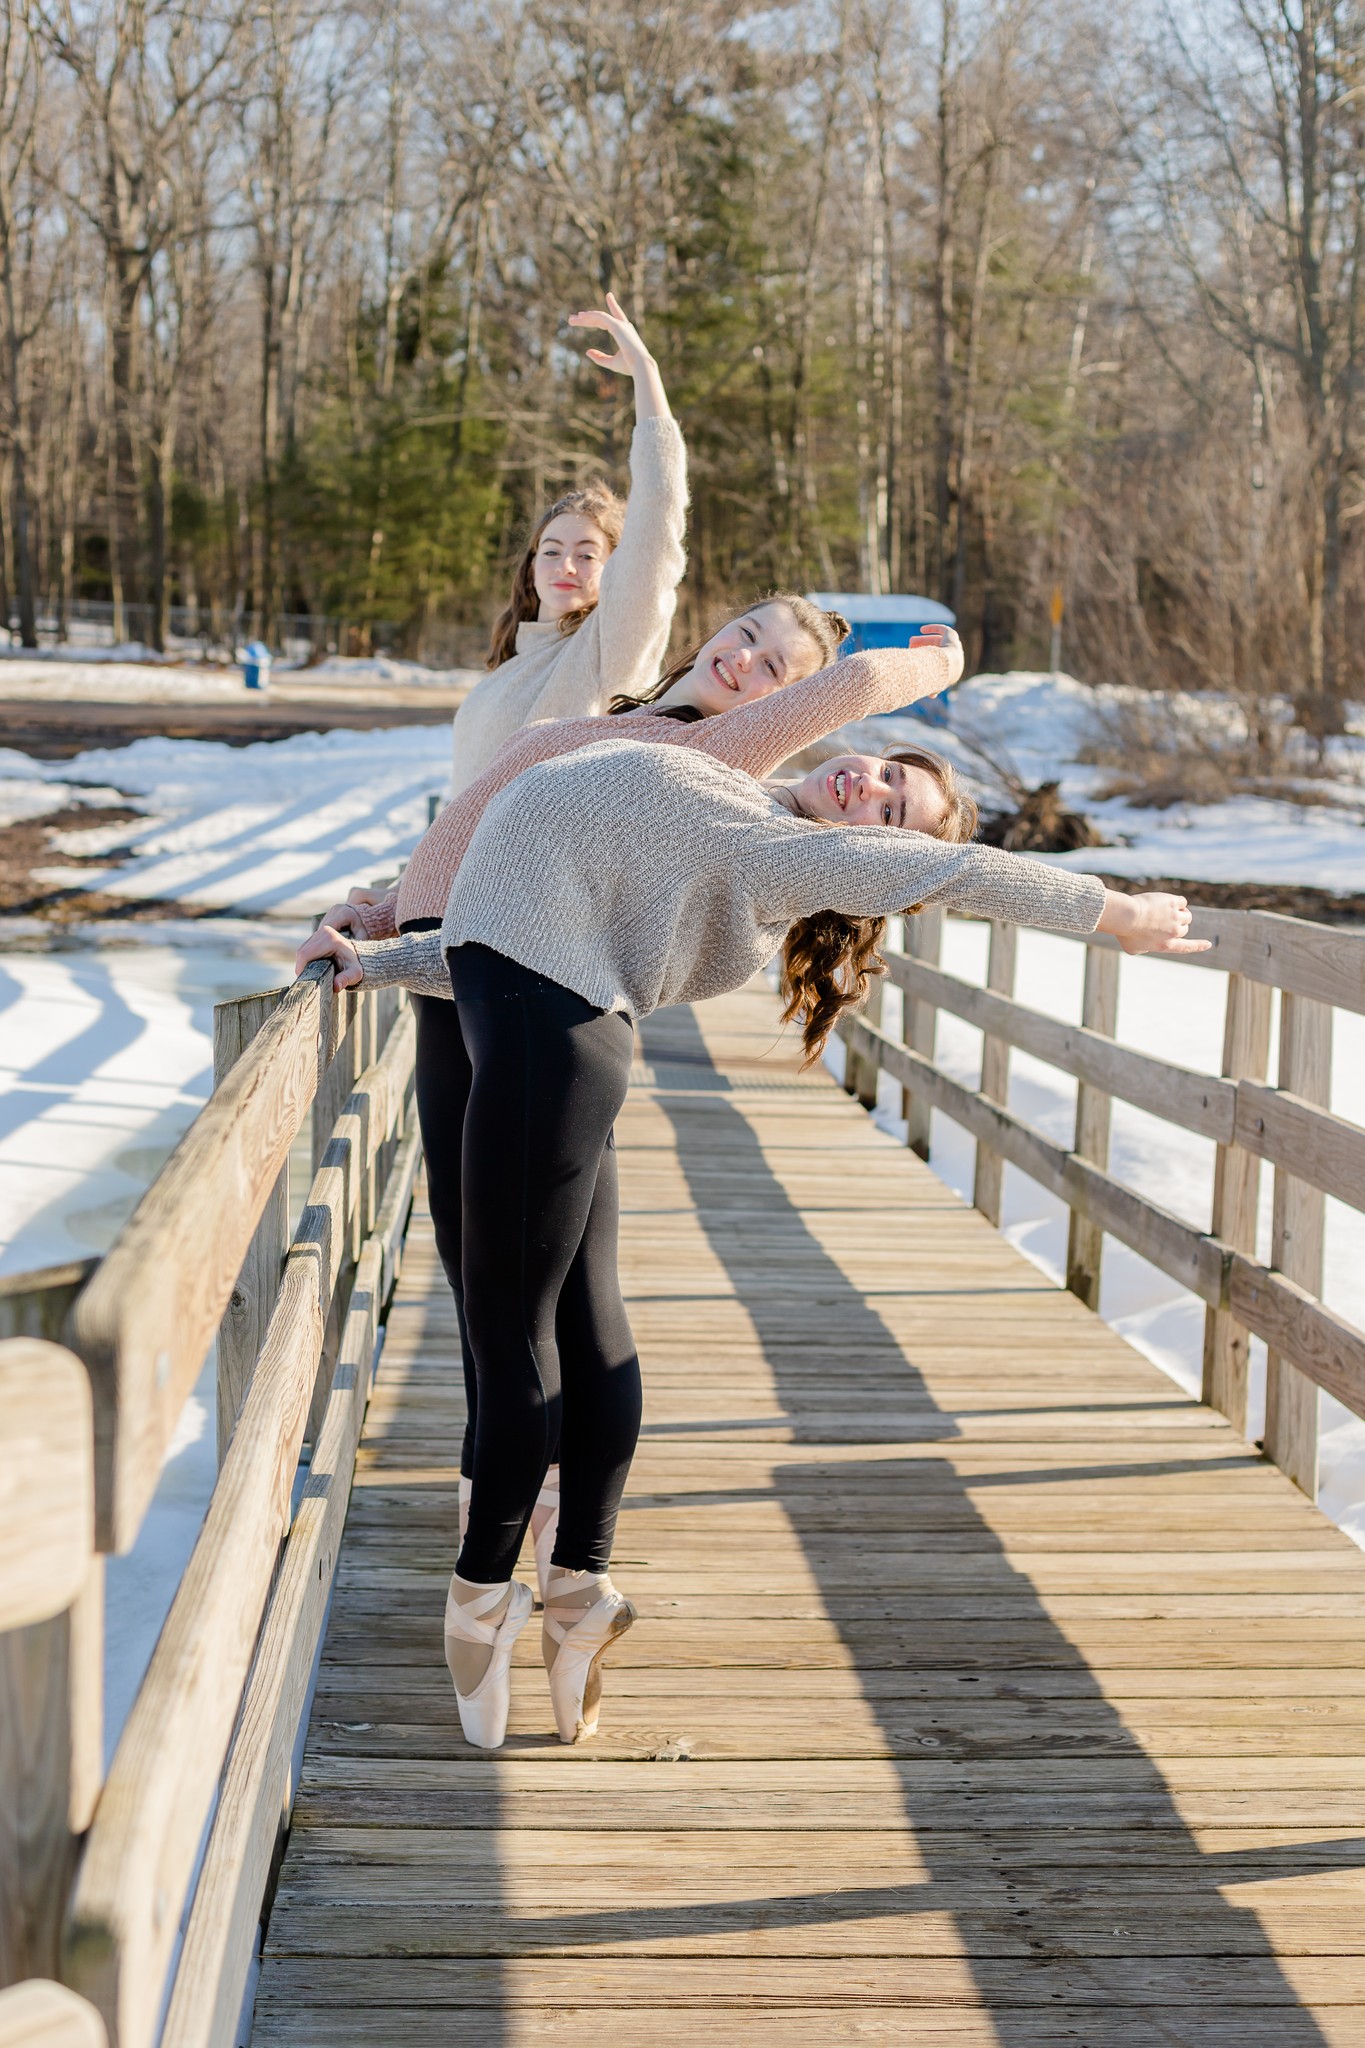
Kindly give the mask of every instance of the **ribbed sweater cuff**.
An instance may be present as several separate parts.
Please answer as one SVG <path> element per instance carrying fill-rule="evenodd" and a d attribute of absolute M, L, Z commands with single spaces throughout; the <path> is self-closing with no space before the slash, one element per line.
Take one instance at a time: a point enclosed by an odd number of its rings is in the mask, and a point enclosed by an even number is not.
<path fill-rule="evenodd" d="M 394 936 L 397 930 L 396 917 L 397 891 L 392 889 L 386 896 L 373 903 L 353 906 L 357 922 L 363 929 L 368 939 L 377 940 Z"/>
<path fill-rule="evenodd" d="M 402 934 L 374 942 L 357 942 L 365 987 L 400 985 L 414 992 L 454 1000 L 439 931 Z"/>

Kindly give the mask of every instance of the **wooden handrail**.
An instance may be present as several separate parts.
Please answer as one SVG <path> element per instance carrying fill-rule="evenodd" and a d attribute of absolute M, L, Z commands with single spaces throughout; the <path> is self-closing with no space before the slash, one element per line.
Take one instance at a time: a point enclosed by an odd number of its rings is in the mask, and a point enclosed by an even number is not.
<path fill-rule="evenodd" d="M 177 1146 L 74 1306 L 72 1343 L 89 1368 L 95 1400 L 97 1529 L 101 1549 L 124 1553 L 134 1542 L 160 1472 L 164 1455 L 230 1296 L 265 1202 L 316 1090 L 332 1042 L 330 967 L 325 974 L 311 969 L 292 988 Z"/>
<path fill-rule="evenodd" d="M 1207 1305 L 1203 1396 L 1244 1427 L 1247 1334 L 1260 1335 L 1272 1349 L 1266 1448 L 1310 1494 L 1316 1485 L 1317 1389 L 1326 1389 L 1358 1415 L 1365 1415 L 1365 1333 L 1320 1301 L 1322 1202 L 1329 1195 L 1365 1212 L 1365 1130 L 1329 1109 L 1326 1078 L 1332 1004 L 1365 1014 L 1365 935 L 1266 913 L 1200 913 L 1195 930 L 1215 941 L 1213 951 L 1170 963 L 1227 972 L 1229 993 L 1223 1076 L 1204 1075 L 1115 1042 L 1113 986 L 1079 1026 L 1039 1013 L 1002 988 L 982 988 L 923 960 L 915 943 L 887 956 L 889 979 L 902 990 L 907 1011 L 955 1014 L 984 1033 L 983 1086 L 973 1090 L 945 1074 L 926 1051 L 900 1044 L 866 1018 L 846 1018 L 839 1029 L 864 1073 L 874 1064 L 900 1081 L 908 1099 L 936 1107 L 965 1128 L 977 1141 L 976 1203 L 998 1222 L 998 1162 L 1013 1164 L 1063 1200 L 1071 1212 L 1068 1285 L 1093 1307 L 1098 1301 L 1100 1244 L 1107 1232 L 1195 1293 Z M 1218 1144 L 1212 1227 L 1201 1232 L 1123 1184 L 1105 1167 L 1099 1133 L 1112 1097 Z M 1056 1144 L 1003 1106 L 1003 1051 L 1014 1046 L 1078 1080 L 1082 1107 L 1074 1149 Z M 1257 1172 L 1262 1159 L 1276 1168 L 1276 1248 L 1270 1266 L 1255 1258 Z M 1272 991 L 1279 989 L 1284 1009 L 1279 1087 L 1264 1079 Z M 995 980 L 1012 981 L 1004 953 L 994 936 Z M 1093 936 L 1083 943 L 1115 952 L 1112 941 Z"/>
<path fill-rule="evenodd" d="M 413 1064 L 414 1022 L 406 1007 L 399 1015 L 381 1059 L 361 1077 L 346 1104 L 313 1182 L 256 1365 L 200 1534 L 113 1759 L 72 1895 L 62 1975 L 96 2004 L 120 2048 L 148 2048 L 206 1815 L 221 1773 L 291 1515 L 291 1493 L 333 1293 L 349 1247 L 349 1225 L 369 1167 L 398 1124 Z M 272 1018 L 242 1058 L 245 1066 L 269 1035 Z M 264 1197 L 274 1173 L 263 1167 L 257 1183 Z M 256 1218 L 250 1215 L 236 1237 L 249 1239 Z"/>

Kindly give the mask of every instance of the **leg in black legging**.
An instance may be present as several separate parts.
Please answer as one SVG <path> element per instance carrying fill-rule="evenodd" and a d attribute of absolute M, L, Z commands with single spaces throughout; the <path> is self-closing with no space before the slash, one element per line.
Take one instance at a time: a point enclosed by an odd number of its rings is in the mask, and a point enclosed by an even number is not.
<path fill-rule="evenodd" d="M 437 1249 L 454 1298 L 460 1337 L 466 1400 L 466 1421 L 460 1471 L 471 1475 L 477 1399 L 477 1383 L 465 1319 L 461 1262 L 461 1152 L 471 1070 L 455 1001 L 417 994 L 412 997 L 416 1023 L 415 1079 L 417 1108 L 425 1158 L 428 1198 Z"/>
<path fill-rule="evenodd" d="M 470 1526 L 457 1568 L 460 1578 L 488 1583 L 509 1578 L 564 1414 L 575 1465 L 569 1485 L 577 1537 L 602 1553 L 638 1427 L 638 1371 L 620 1303 L 599 1302 L 592 1281 L 601 1261 L 587 1256 L 564 1305 L 566 1346 L 562 1359 L 556 1338 L 560 1303 L 589 1227 L 612 1127 L 628 1083 L 633 1034 L 626 1018 L 597 1011 L 578 997 L 478 947 L 453 954 L 453 975 L 472 1075 L 465 1120 L 463 1158 L 463 1275 L 466 1323 L 479 1381 Z M 602 1183 L 600 1227 L 615 1230 L 614 1178 L 609 1169 Z"/>
<path fill-rule="evenodd" d="M 603 1572 L 608 1569 L 617 1515 L 638 1436 L 641 1416 L 641 1382 L 638 1356 L 618 1283 L 619 1192 L 615 1142 L 610 1135 L 599 1162 L 597 1182 L 583 1239 L 560 1294 L 556 1327 L 563 1391 L 560 1449 L 560 1516 L 552 1563 L 565 1570 Z"/>

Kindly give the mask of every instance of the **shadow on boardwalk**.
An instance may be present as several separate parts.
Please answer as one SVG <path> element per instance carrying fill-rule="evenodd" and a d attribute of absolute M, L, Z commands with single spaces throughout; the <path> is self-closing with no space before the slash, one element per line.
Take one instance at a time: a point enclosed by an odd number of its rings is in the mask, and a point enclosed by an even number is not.
<path fill-rule="evenodd" d="M 1254 1913 L 1229 1904 L 1221 1888 L 1244 1879 L 1359 1866 L 1365 1843 L 1334 1840 L 1287 1850 L 1205 1853 L 1188 1830 L 1160 1771 L 1124 1724 L 1078 1650 L 1044 1610 L 1029 1579 L 1013 1566 L 948 1459 L 849 1461 L 846 1450 L 837 1464 L 780 1464 L 773 1481 L 893 1756 L 928 1883 L 830 1891 L 829 1920 L 952 1910 L 983 2008 L 1004 2048 L 1036 2048 L 1043 2038 L 1124 2048 L 1234 2041 L 1258 2048 L 1322 2048 L 1324 2034 L 1298 2000 Z M 798 1443 L 806 1432 L 812 1380 L 795 1369 L 810 1335 L 770 1280 L 773 1258 L 817 1268 L 823 1317 L 859 1359 L 894 1352 L 909 1403 L 924 1403 L 917 1437 L 957 1434 L 887 1326 L 811 1233 L 714 1069 L 691 1011 L 667 1011 L 644 1026 L 645 1054 L 680 1084 L 660 1093 L 700 1221 L 755 1329 Z M 935 1599 L 917 1622 L 912 1588 L 883 1619 L 851 1591 L 852 1553 L 884 1544 L 891 1530 L 952 1534 L 957 1552 L 970 1547 L 993 1606 L 1009 1598 L 1008 1625 L 949 1618 Z M 1054 1481 L 1122 1473 L 1116 1464 L 1047 1471 Z M 753 1902 L 763 1925 L 781 1924 L 781 1901 Z M 922 1680 L 933 1674 L 940 1705 L 925 1709 Z M 1024 1483 L 1029 1473 L 996 1474 L 996 1484 Z M 1179 1459 L 1143 1470 L 1190 1469 Z M 870 1998 L 878 1966 L 867 1961 Z"/>

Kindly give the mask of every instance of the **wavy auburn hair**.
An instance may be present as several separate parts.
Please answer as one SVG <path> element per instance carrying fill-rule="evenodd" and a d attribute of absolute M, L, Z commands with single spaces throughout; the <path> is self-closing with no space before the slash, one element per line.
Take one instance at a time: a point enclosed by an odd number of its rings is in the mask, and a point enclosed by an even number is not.
<path fill-rule="evenodd" d="M 815 647 L 819 656 L 818 668 L 835 662 L 840 646 L 851 630 L 849 622 L 837 611 L 826 611 L 798 593 L 775 590 L 759 598 L 739 612 L 731 614 L 707 636 L 682 654 L 649 690 L 638 698 L 622 695 L 611 698 L 607 715 L 616 715 L 643 709 L 654 703 L 690 671 L 707 640 L 728 624 L 770 605 L 781 604 L 786 608 Z"/>
<path fill-rule="evenodd" d="M 625 501 L 600 480 L 566 493 L 549 506 L 533 527 L 514 575 L 511 597 L 494 622 L 486 665 L 491 671 L 515 656 L 518 625 L 538 619 L 539 603 L 534 584 L 534 561 L 547 526 L 557 517 L 574 512 L 590 520 L 600 528 L 613 552 L 621 539 L 626 511 Z M 596 601 L 563 615 L 557 623 L 562 636 L 574 632 L 596 607 Z"/>
<path fill-rule="evenodd" d="M 865 1003 L 872 980 L 887 970 L 879 949 L 887 921 L 885 917 L 860 917 L 827 909 L 800 920 L 789 930 L 782 949 L 780 990 L 784 1000 L 782 1022 L 801 1020 L 805 1067 L 817 1061 L 840 1014 Z M 930 836 L 949 843 L 962 844 L 971 840 L 977 827 L 977 805 L 959 782 L 951 764 L 937 753 L 916 747 L 899 747 L 887 751 L 885 759 L 924 770 L 944 794 L 944 814 Z M 906 916 L 918 914 L 921 904 L 906 907 Z"/>

